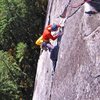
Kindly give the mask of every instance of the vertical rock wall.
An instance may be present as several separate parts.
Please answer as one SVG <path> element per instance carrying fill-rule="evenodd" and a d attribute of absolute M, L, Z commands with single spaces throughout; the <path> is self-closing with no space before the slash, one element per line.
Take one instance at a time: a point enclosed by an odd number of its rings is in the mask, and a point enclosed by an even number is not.
<path fill-rule="evenodd" d="M 84 13 L 84 6 L 82 6 L 73 16 L 66 20 L 65 26 L 64 29 L 64 34 L 61 41 L 57 64 L 56 71 L 53 77 L 51 75 L 52 69 L 52 65 L 51 61 L 49 57 L 50 55 L 49 51 L 45 52 L 45 50 L 40 56 L 40 58 L 38 62 L 37 74 L 36 76 L 35 87 L 33 96 L 33 100 L 100 100 L 100 13 L 93 15 L 89 16 Z M 53 0 L 53 2 L 51 13 L 50 14 L 50 10 L 51 6 L 48 6 L 49 10 L 48 9 L 47 22 L 49 19 L 49 14 L 50 16 L 50 23 L 55 23 L 53 22 L 59 23 L 59 17 L 57 20 L 57 16 L 61 14 L 68 2 L 68 0 Z M 82 2 L 82 0 L 72 0 L 71 4 Z M 70 9 L 70 6 L 69 8 L 70 12 L 69 10 L 70 16 L 77 8 Z M 49 5 L 51 5 L 52 1 L 52 0 L 49 0 Z"/>

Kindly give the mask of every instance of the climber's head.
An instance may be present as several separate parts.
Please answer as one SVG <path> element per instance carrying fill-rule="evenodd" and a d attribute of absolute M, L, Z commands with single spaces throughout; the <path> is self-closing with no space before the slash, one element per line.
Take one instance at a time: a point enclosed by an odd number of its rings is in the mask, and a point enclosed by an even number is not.
<path fill-rule="evenodd" d="M 54 24 L 51 26 L 51 31 L 57 31 L 58 29 L 59 26 L 60 28 L 60 25 Z"/>

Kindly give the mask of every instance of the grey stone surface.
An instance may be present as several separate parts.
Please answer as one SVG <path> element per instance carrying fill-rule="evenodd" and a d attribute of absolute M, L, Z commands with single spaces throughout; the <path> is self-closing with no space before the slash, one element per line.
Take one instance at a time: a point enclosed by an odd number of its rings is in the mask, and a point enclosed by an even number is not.
<path fill-rule="evenodd" d="M 35 83 L 35 87 L 33 96 L 33 100 L 100 100 L 100 15 L 99 13 L 95 15 L 89 16 L 85 14 L 84 13 L 84 6 L 82 6 L 78 11 L 78 12 L 68 19 L 66 21 L 64 29 L 64 33 L 62 37 L 60 47 L 56 69 L 56 71 L 53 77 L 52 76 L 52 64 L 50 58 L 50 53 L 48 52 L 43 52 L 40 56 L 38 63 L 37 73 Z M 56 19 L 63 10 L 65 6 L 68 2 L 68 0 L 54 0 L 53 5 L 50 16 L 52 24 L 54 22 L 59 23 L 59 19 L 60 18 Z M 74 0 L 70 3 L 78 2 L 81 2 L 81 0 Z M 77 8 L 73 9 L 70 10 L 70 14 L 74 12 Z M 49 3 L 53 2 L 51 1 L 53 0 L 49 0 Z M 47 16 L 47 22 L 48 20 L 48 14 Z"/>

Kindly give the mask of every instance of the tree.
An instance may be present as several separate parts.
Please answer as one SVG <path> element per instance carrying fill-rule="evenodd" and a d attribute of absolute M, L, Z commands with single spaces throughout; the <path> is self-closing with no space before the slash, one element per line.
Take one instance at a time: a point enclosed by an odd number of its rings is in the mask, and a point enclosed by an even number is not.
<path fill-rule="evenodd" d="M 18 100 L 18 99 L 20 95 L 20 91 L 18 89 L 20 86 L 19 82 L 18 84 L 19 77 L 19 75 L 20 77 L 22 73 L 23 73 L 20 69 L 16 63 L 16 60 L 12 57 L 14 56 L 11 56 L 8 52 L 0 51 L 0 56 L 1 54 L 0 59 L 0 99 L 3 100 L 11 100 L 15 99 L 13 100 Z"/>
<path fill-rule="evenodd" d="M 47 0 L 12 0 L 1 0 L 0 3 L 0 26 L 0 46 L 1 54 L 6 55 L 6 57 L 0 55 L 0 57 L 7 58 L 9 53 L 9 57 L 15 62 L 10 62 L 10 65 L 8 59 L 3 60 L 3 62 L 1 59 L 2 65 L 3 63 L 2 69 L 0 73 L 1 74 L 4 67 L 6 69 L 4 77 L 1 75 L 1 84 L 3 80 L 4 79 L 9 79 L 7 80 L 11 82 L 8 82 L 5 88 L 5 90 L 6 90 L 8 86 L 11 93 L 9 92 L 6 94 L 7 91 L 3 91 L 3 94 L 7 95 L 7 99 L 8 98 L 16 100 L 18 100 L 19 97 L 21 97 L 26 100 L 29 99 L 31 100 L 34 87 L 34 83 L 36 71 L 37 61 L 39 56 L 40 48 L 35 45 L 35 43 L 36 39 L 40 36 L 43 30 L 45 22 L 46 12 L 45 10 L 47 5 Z M 6 100 L 5 96 L 2 95 L 2 100 Z M 13 78 L 14 80 L 16 76 L 16 80 L 14 82 Z M 2 89 L 1 88 L 0 93 L 2 93 Z M 20 70 L 16 71 L 16 68 Z M 8 74 L 8 69 L 10 69 Z M 12 84 L 11 86 L 8 84 Z M 13 90 L 13 94 L 12 96 L 12 92 Z M 8 75 L 9 75 L 10 76 L 5 76 Z M 4 78 L 5 77 L 6 77 L 8 78 Z M 12 76 L 11 74 L 12 72 Z"/>

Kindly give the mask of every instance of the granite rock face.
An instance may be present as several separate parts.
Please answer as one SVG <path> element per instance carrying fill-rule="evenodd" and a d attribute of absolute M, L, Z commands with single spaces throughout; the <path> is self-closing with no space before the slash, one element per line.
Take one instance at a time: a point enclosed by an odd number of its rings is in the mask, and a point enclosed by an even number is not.
<path fill-rule="evenodd" d="M 43 51 L 39 58 L 37 71 L 35 83 L 35 87 L 33 95 L 33 100 L 100 100 L 100 13 L 93 15 L 90 16 L 84 13 L 84 5 L 82 5 L 80 9 L 74 14 L 72 13 L 78 9 L 76 8 L 68 8 L 69 14 L 69 15 L 73 14 L 73 15 L 66 20 L 64 27 L 64 33 L 62 37 L 59 51 L 57 64 L 55 73 L 52 77 L 52 62 L 50 59 L 50 55 L 49 51 Z M 68 0 L 49 0 L 48 9 L 47 19 L 46 24 L 48 23 L 49 17 L 50 19 L 50 23 L 58 23 L 61 21 L 58 17 L 63 11 L 65 7 L 68 3 Z M 82 0 L 72 0 L 70 4 L 74 4 L 78 2 L 82 2 Z M 96 0 L 97 1 L 100 3 L 100 1 Z"/>

